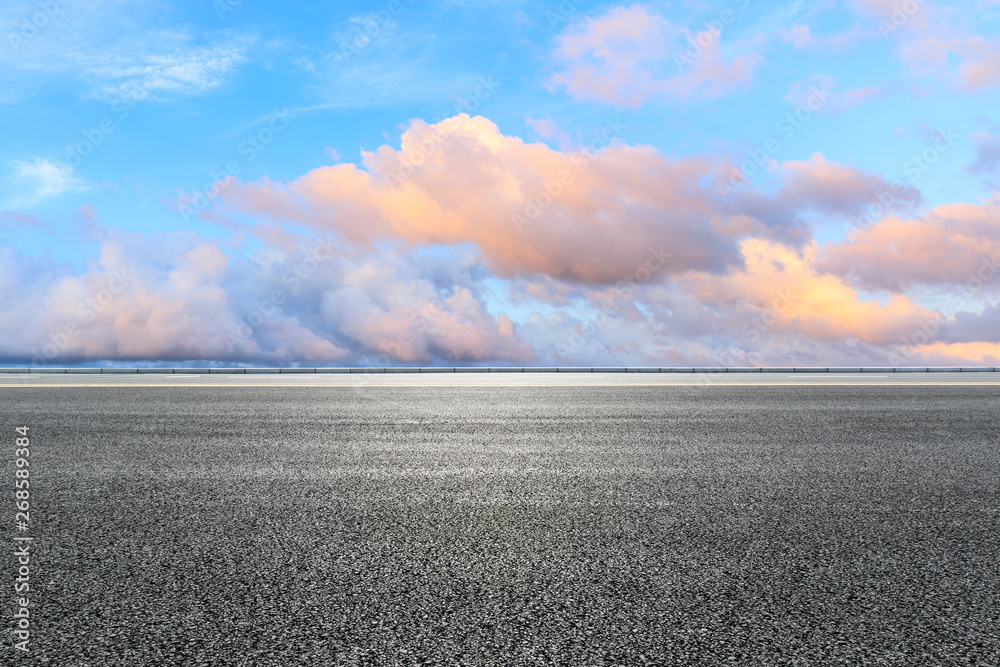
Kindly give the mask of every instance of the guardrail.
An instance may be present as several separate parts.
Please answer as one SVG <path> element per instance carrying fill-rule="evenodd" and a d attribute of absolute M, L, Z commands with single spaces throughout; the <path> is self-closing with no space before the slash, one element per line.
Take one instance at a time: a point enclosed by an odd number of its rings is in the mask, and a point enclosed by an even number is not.
<path fill-rule="evenodd" d="M 248 368 L 77 368 L 31 367 L 27 368 L 0 368 L 0 373 L 7 374 L 27 373 L 32 374 L 299 374 L 308 373 L 331 374 L 380 373 L 532 373 L 543 372 L 552 373 L 610 373 L 615 372 L 638 373 L 901 373 L 924 372 L 1000 372 L 1000 367 L 386 367 Z"/>

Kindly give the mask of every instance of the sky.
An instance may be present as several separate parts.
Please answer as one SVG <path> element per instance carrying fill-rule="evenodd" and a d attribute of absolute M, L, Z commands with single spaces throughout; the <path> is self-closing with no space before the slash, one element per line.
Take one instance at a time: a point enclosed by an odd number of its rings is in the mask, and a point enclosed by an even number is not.
<path fill-rule="evenodd" d="M 9 366 L 240 366 L 503 365 L 524 366 L 903 366 L 1000 364 L 1000 0 L 694 1 L 623 3 L 462 0 L 264 3 L 252 0 L 159 3 L 122 0 L 5 0 L 0 20 L 0 363 Z"/>

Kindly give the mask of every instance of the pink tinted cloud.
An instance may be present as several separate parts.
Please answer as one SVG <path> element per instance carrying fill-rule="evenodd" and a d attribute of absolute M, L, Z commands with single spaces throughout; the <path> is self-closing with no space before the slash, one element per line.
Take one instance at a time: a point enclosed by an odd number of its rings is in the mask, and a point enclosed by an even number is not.
<path fill-rule="evenodd" d="M 241 257 L 239 243 L 223 244 L 187 232 L 146 237 L 101 229 L 102 249 L 82 271 L 26 258 L 10 247 L 0 251 L 0 323 L 30 320 L 31 327 L 0 326 L 0 357 L 27 360 L 74 321 L 78 328 L 61 350 L 60 361 L 86 358 L 351 363 L 374 359 L 395 363 L 629 364 L 702 363 L 882 363 L 928 321 L 942 316 L 910 293 L 909 286 L 925 283 L 960 292 L 981 268 L 980 257 L 999 250 L 997 203 L 941 206 L 911 220 L 898 211 L 841 243 L 816 246 L 802 215 L 850 215 L 888 184 L 882 176 L 831 161 L 822 154 L 772 165 L 780 185 L 771 193 L 747 186 L 729 200 L 719 198 L 713 180 L 724 171 L 722 161 L 709 157 L 674 160 L 649 147 L 613 142 L 598 152 L 558 150 L 503 134 L 489 120 L 460 115 L 432 125 L 417 121 L 403 133 L 399 149 L 387 145 L 365 155 L 362 167 L 346 164 L 318 168 L 289 183 L 233 181 L 223 192 L 221 216 L 236 214 L 254 221 L 239 232 L 260 239 L 267 248 Z M 992 354 L 991 320 L 955 316 L 913 359 Z M 78 307 L 107 289 L 116 270 L 136 275 L 102 310 L 82 322 Z M 303 236 L 330 235 L 322 258 L 309 265 Z M 904 208 L 920 204 L 918 190 L 896 193 Z M 498 282 L 515 295 L 505 301 L 484 285 Z M 863 296 L 864 290 L 879 290 L 879 300 Z M 523 315 L 533 305 L 545 313 Z M 645 262 L 659 255 L 655 269 Z M 539 215 L 525 214 L 530 203 Z"/>
<path fill-rule="evenodd" d="M 40 221 L 35 216 L 23 211 L 11 210 L 2 210 L 0 213 L 0 223 L 11 224 L 16 224 L 28 227 L 32 227 L 44 229 L 46 225 Z"/>
<path fill-rule="evenodd" d="M 905 42 L 901 48 L 901 54 L 904 60 L 916 74 L 925 75 L 935 73 L 943 73 L 955 80 L 959 87 L 969 93 L 994 87 L 1000 84 L 1000 39 L 987 39 L 978 35 L 970 35 L 947 38 L 932 34 L 918 36 Z M 949 61 L 953 58 L 958 60 L 957 71 L 952 68 Z"/>
<path fill-rule="evenodd" d="M 960 67 L 963 87 L 968 90 L 981 90 L 994 87 L 1000 83 L 1000 39 L 988 40 L 979 36 L 974 36 L 966 39 L 958 50 L 966 59 Z"/>
<path fill-rule="evenodd" d="M 818 263 L 823 270 L 843 276 L 868 289 L 902 290 L 914 285 L 948 285 L 963 288 L 976 283 L 980 271 L 1000 261 L 1000 209 L 996 200 L 979 204 L 961 203 L 935 207 L 921 217 L 910 219 L 893 216 L 885 217 L 866 228 L 854 231 L 850 241 L 826 244 L 823 249 L 823 257 Z"/>
<path fill-rule="evenodd" d="M 722 273 L 688 269 L 668 281 L 640 281 L 613 285 L 569 283 L 548 275 L 508 282 L 510 289 L 555 307 L 546 314 L 533 313 L 519 322 L 487 305 L 481 256 L 455 246 L 445 253 L 397 248 L 349 251 L 332 244 L 312 266 L 305 258 L 315 257 L 281 240 L 280 246 L 244 258 L 190 232 L 148 237 L 108 230 L 99 252 L 82 271 L 24 257 L 12 248 L 0 248 L 0 358 L 29 362 L 49 345 L 65 340 L 53 363 L 106 359 L 186 361 L 210 360 L 275 364 L 302 361 L 324 364 L 406 363 L 480 363 L 614 365 L 839 363 L 857 365 L 886 363 L 891 355 L 913 363 L 946 358 L 972 364 L 988 358 L 997 351 L 997 313 L 962 314 L 950 319 L 897 291 L 878 301 L 862 297 L 851 278 L 829 270 L 822 249 L 812 242 L 797 248 L 772 240 L 748 238 L 739 243 L 740 264 Z M 914 335 L 930 321 L 941 321 L 940 334 L 913 347 Z M 963 234 L 981 233 L 996 225 L 987 218 L 963 226 Z M 936 213 L 941 218 L 975 217 L 960 204 L 956 210 Z"/>
<path fill-rule="evenodd" d="M 2 286 L 4 319 L 23 316 L 23 311 L 34 309 L 37 315 L 23 321 L 31 324 L 6 334 L 0 353 L 10 358 L 18 355 L 44 361 L 98 358 L 115 359 L 137 359 L 232 358 L 259 351 L 251 348 L 227 349 L 224 330 L 235 325 L 227 292 L 217 282 L 225 274 L 227 261 L 217 245 L 182 235 L 167 239 L 146 240 L 136 236 L 120 235 L 103 241 L 99 255 L 84 272 L 74 273 L 65 268 L 41 274 L 27 271 L 22 258 L 10 251 L 1 258 L 9 281 Z"/>
<path fill-rule="evenodd" d="M 553 56 L 559 68 L 550 81 L 578 99 L 636 108 L 650 99 L 660 98 L 691 99 L 720 97 L 747 85 L 761 59 L 757 54 L 743 54 L 727 62 L 722 53 L 717 32 L 706 31 L 695 33 L 674 26 L 660 16 L 650 13 L 640 5 L 614 8 L 598 18 L 589 17 L 582 23 L 569 28 L 559 36 Z M 690 47 L 695 55 L 685 54 Z"/>
<path fill-rule="evenodd" d="M 855 213 L 877 193 L 891 190 L 899 204 L 905 206 L 915 206 L 921 202 L 922 196 L 916 188 L 891 183 L 879 174 L 864 171 L 855 167 L 830 161 L 822 153 L 816 153 L 807 160 L 790 160 L 781 164 L 781 170 L 786 172 L 786 187 L 776 195 L 782 204 L 791 208 L 806 208 L 848 215 Z"/>
<path fill-rule="evenodd" d="M 883 94 L 883 90 L 877 86 L 867 86 L 846 90 L 831 76 L 820 74 L 814 74 L 806 79 L 793 84 L 784 98 L 797 107 L 805 105 L 812 109 L 812 101 L 817 91 L 821 92 L 824 100 L 818 111 L 825 113 L 841 113 L 868 100 Z"/>
<path fill-rule="evenodd" d="M 718 230 L 737 235 L 781 240 L 797 246 L 809 241 L 810 230 L 801 221 L 802 216 L 809 213 L 826 217 L 855 218 L 882 192 L 893 192 L 893 208 L 904 212 L 911 210 L 921 202 L 921 193 L 913 187 L 890 183 L 881 175 L 831 161 L 818 152 L 806 160 L 791 160 L 781 163 L 773 162 L 770 167 L 772 172 L 782 180 L 782 186 L 772 195 L 767 195 L 759 190 L 746 188 L 734 191 L 729 198 L 729 209 L 732 214 L 728 219 L 718 219 L 713 224 Z"/>
<path fill-rule="evenodd" d="M 956 88 L 968 92 L 977 92 L 1000 85 L 1000 39 L 988 39 L 954 19 L 962 16 L 963 5 L 941 5 L 937 3 L 913 3 L 909 6 L 894 0 L 852 0 L 851 6 L 861 16 L 878 20 L 880 33 L 899 42 L 900 56 L 912 73 L 922 76 L 938 74 L 953 82 Z"/>
<path fill-rule="evenodd" d="M 792 44 L 797 50 L 832 51 L 841 51 L 851 47 L 859 41 L 872 35 L 874 31 L 858 25 L 853 26 L 839 33 L 823 34 L 814 34 L 810 25 L 806 24 L 797 24 L 780 35 L 782 40 Z"/>

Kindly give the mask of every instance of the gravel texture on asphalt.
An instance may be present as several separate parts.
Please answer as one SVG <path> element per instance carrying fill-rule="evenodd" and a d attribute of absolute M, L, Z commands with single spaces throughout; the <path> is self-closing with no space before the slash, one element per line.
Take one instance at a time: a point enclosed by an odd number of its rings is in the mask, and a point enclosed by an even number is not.
<path fill-rule="evenodd" d="M 995 387 L 370 387 L 359 388 L 25 388 L 0 390 L 0 479 L 5 539 L 0 602 L 10 629 L 17 564 L 12 552 L 15 426 L 27 425 L 31 436 L 32 631 L 30 656 L 12 658 L 8 631 L 3 664 L 113 665 L 1000 665 L 1000 390 Z"/>

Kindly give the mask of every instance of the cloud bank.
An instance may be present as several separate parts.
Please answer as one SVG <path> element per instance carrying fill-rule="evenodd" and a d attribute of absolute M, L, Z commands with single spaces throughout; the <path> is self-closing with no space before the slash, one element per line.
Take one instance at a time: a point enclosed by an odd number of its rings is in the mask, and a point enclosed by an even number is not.
<path fill-rule="evenodd" d="M 748 184 L 727 197 L 719 193 L 733 166 L 714 156 L 673 159 L 647 146 L 628 145 L 613 117 L 595 144 L 558 150 L 504 134 L 488 119 L 460 114 L 432 125 L 415 120 L 401 136 L 398 148 L 386 145 L 364 155 L 361 163 L 319 167 L 289 182 L 230 180 L 199 214 L 205 221 L 225 222 L 232 236 L 213 241 L 191 230 L 142 235 L 89 222 L 99 239 L 97 253 L 83 268 L 0 248 L 1 357 L 8 363 L 70 363 L 105 360 L 177 364 L 191 362 L 334 365 L 395 364 L 767 365 L 775 364 L 995 363 L 996 301 L 1000 255 L 998 202 L 958 203 L 922 211 L 919 191 L 899 189 L 900 207 L 842 240 L 819 243 L 813 238 L 812 220 L 852 220 L 888 182 L 882 176 L 832 161 L 820 154 L 774 165 L 775 187 L 765 191 Z M 948 312 L 920 301 L 920 289 L 946 290 L 960 306 Z"/>

